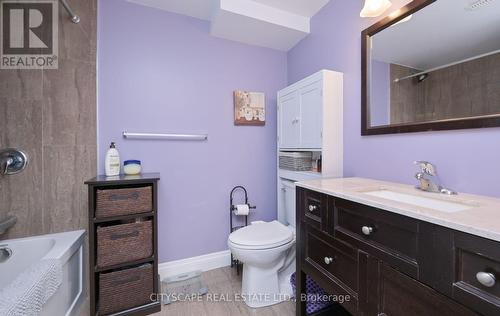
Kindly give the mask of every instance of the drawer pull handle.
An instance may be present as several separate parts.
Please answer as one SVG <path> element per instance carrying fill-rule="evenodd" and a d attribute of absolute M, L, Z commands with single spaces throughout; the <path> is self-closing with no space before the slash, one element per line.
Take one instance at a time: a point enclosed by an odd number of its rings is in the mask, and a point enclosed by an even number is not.
<path fill-rule="evenodd" d="M 111 240 L 116 240 L 121 239 L 138 237 L 140 234 L 139 230 L 133 230 L 135 231 L 119 233 L 115 233 L 110 236 Z"/>
<path fill-rule="evenodd" d="M 476 278 L 480 284 L 481 283 L 484 286 L 488 287 L 492 287 L 495 285 L 496 281 L 495 275 L 491 273 L 483 272 L 479 272 L 476 274 Z"/>
<path fill-rule="evenodd" d="M 126 276 L 121 278 L 117 278 L 117 279 L 112 281 L 111 283 L 115 286 L 117 286 L 129 283 L 136 282 L 141 280 L 141 277 L 136 275 L 134 276 Z"/>
<path fill-rule="evenodd" d="M 138 199 L 140 195 L 139 192 L 135 191 L 127 194 L 114 194 L 110 195 L 109 200 L 112 201 L 119 201 L 132 200 L 136 200 Z"/>
<path fill-rule="evenodd" d="M 315 205 L 309 205 L 308 208 L 310 212 L 312 212 L 316 210 L 317 208 L 317 206 Z"/>
<path fill-rule="evenodd" d="M 364 235 L 368 236 L 372 234 L 373 232 L 373 227 L 367 226 L 363 226 L 361 230 Z"/>
<path fill-rule="evenodd" d="M 332 263 L 334 259 L 331 257 L 325 257 L 324 260 L 325 264 L 329 265 L 330 264 Z"/>

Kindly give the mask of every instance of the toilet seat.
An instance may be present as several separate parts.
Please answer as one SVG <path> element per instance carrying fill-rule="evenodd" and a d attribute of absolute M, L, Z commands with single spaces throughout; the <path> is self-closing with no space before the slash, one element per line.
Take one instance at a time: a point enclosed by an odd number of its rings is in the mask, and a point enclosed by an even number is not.
<path fill-rule="evenodd" d="M 273 221 L 271 222 L 264 222 L 250 225 L 237 230 L 229 235 L 229 242 L 235 247 L 245 249 L 261 250 L 279 247 L 294 241 L 294 232 L 286 226 L 277 221 Z"/>

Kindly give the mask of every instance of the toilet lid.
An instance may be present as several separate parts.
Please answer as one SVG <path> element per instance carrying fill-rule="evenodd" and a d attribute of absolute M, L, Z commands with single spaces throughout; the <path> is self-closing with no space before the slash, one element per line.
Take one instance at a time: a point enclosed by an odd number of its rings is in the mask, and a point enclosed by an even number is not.
<path fill-rule="evenodd" d="M 268 248 L 281 246 L 293 240 L 293 231 L 276 220 L 271 222 L 267 222 L 254 224 L 242 228 L 230 234 L 229 241 L 235 244 L 246 246 L 252 246 L 258 248 L 266 247 Z"/>

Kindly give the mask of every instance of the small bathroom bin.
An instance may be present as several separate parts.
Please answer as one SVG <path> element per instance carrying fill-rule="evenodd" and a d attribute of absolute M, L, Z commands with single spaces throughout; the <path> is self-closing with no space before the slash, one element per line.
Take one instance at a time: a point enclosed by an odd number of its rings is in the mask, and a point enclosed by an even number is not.
<path fill-rule="evenodd" d="M 202 271 L 194 271 L 187 273 L 181 274 L 166 278 L 162 280 L 162 287 L 163 293 L 162 300 L 163 304 L 169 304 L 179 299 L 185 299 L 189 297 L 206 294 L 208 292 L 208 288 L 204 285 L 201 277 Z"/>
<path fill-rule="evenodd" d="M 148 221 L 101 227 L 97 227 L 97 266 L 101 268 L 151 257 L 153 253 L 153 232 L 151 219 Z"/>
<path fill-rule="evenodd" d="M 96 218 L 104 218 L 116 216 L 150 212 L 153 210 L 152 195 L 152 186 L 145 186 L 143 187 L 115 189 L 98 189 L 96 196 L 96 209 L 95 213 Z"/>
<path fill-rule="evenodd" d="M 98 305 L 99 315 L 107 315 L 126 310 L 135 307 L 151 303 L 151 295 L 154 291 L 153 286 L 153 267 L 150 263 L 138 267 L 106 273 L 99 274 L 99 296 Z"/>

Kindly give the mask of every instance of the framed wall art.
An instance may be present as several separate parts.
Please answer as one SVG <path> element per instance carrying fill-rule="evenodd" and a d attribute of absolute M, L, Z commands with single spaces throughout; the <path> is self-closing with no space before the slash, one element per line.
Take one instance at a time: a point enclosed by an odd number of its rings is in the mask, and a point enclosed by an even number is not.
<path fill-rule="evenodd" d="M 265 125 L 265 94 L 258 92 L 251 92 L 236 90 L 234 93 L 234 125 L 261 126 Z"/>

